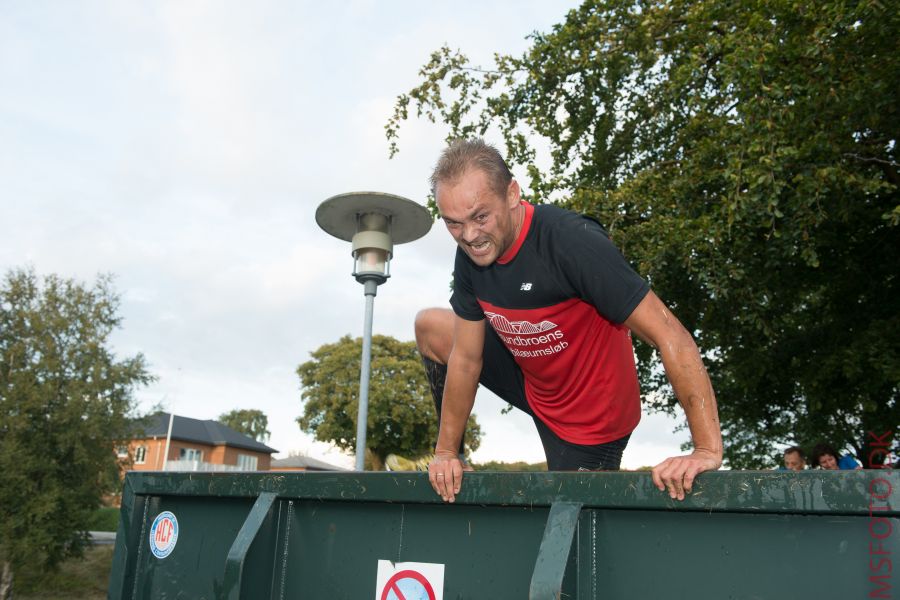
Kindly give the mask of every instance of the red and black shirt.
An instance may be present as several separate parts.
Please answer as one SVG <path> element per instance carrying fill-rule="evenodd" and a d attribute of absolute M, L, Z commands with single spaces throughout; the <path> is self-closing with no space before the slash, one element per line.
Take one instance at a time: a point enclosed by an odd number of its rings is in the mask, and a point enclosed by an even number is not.
<path fill-rule="evenodd" d="M 628 264 L 597 222 L 553 205 L 534 206 L 523 202 L 526 212 L 520 236 L 507 252 L 489 267 L 476 266 L 461 249 L 457 249 L 454 274 L 454 291 L 450 301 L 455 313 L 468 321 L 487 319 L 523 371 L 527 401 L 536 415 L 563 439 L 577 444 L 590 445 L 613 441 L 631 433 L 640 421 L 640 397 L 630 333 L 623 323 L 648 292 L 650 287 Z"/>

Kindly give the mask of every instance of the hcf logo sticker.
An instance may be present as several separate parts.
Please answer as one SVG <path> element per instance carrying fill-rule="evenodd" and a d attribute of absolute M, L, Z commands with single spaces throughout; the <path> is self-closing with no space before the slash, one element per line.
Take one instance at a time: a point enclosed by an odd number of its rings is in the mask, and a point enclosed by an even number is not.
<path fill-rule="evenodd" d="M 174 549 L 177 542 L 179 528 L 177 519 L 173 513 L 169 511 L 165 511 L 156 516 L 150 529 L 149 540 L 152 553 L 159 559 L 166 558 Z"/>
<path fill-rule="evenodd" d="M 444 564 L 408 562 L 402 563 L 395 563 L 385 560 L 379 560 L 378 565 L 375 600 L 443 600 Z"/>

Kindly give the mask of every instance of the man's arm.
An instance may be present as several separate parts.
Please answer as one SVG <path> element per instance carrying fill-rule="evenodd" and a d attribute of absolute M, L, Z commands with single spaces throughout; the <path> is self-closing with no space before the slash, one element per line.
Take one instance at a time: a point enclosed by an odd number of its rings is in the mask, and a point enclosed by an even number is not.
<path fill-rule="evenodd" d="M 458 448 L 466 427 L 473 405 L 482 367 L 485 330 L 485 321 L 469 321 L 455 315 L 454 320 L 454 343 L 448 360 L 446 381 L 442 403 L 440 428 L 435 453 L 435 458 L 429 466 L 429 479 L 434 489 L 445 501 L 453 502 L 461 486 L 463 468 L 458 456 Z"/>
<path fill-rule="evenodd" d="M 660 352 L 666 373 L 687 418 L 695 450 L 689 455 L 668 458 L 652 470 L 653 481 L 660 490 L 668 489 L 670 497 L 684 500 L 684 492 L 690 492 L 695 476 L 702 471 L 718 469 L 721 465 L 723 449 L 715 395 L 697 347 L 691 335 L 651 290 L 625 322 L 629 329 Z"/>

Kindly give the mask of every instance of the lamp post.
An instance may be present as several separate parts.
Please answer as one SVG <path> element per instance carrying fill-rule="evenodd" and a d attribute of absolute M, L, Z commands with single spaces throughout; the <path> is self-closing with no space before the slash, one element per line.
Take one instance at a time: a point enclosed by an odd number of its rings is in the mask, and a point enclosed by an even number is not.
<path fill-rule="evenodd" d="M 316 212 L 316 221 L 321 228 L 332 236 L 352 243 L 352 255 L 354 259 L 353 277 L 364 286 L 365 303 L 364 334 L 361 361 L 359 403 L 357 427 L 356 470 L 363 471 L 365 455 L 373 312 L 377 286 L 385 282 L 390 275 L 390 261 L 393 255 L 393 245 L 413 241 L 423 236 L 431 229 L 432 218 L 424 207 L 408 199 L 390 194 L 375 192 L 352 192 L 331 197 L 320 204 Z"/>

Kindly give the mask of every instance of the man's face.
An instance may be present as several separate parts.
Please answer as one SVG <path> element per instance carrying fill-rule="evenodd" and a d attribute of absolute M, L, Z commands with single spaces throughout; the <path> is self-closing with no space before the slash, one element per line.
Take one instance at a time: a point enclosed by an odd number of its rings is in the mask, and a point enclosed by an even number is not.
<path fill-rule="evenodd" d="M 448 230 L 458 244 L 474 263 L 480 266 L 487 266 L 493 263 L 515 242 L 519 223 L 517 210 L 521 210 L 518 184 L 512 180 L 505 196 L 500 195 L 492 189 L 488 176 L 481 169 L 469 169 L 462 177 L 452 182 L 439 182 L 436 188 L 436 204 Z"/>
<path fill-rule="evenodd" d="M 785 454 L 784 455 L 784 464 L 787 469 L 795 471 L 802 471 L 805 467 L 805 461 L 798 452 L 790 452 Z"/>
<path fill-rule="evenodd" d="M 819 466 L 824 469 L 829 470 L 838 470 L 837 459 L 833 455 L 829 454 L 823 454 L 819 459 Z"/>

